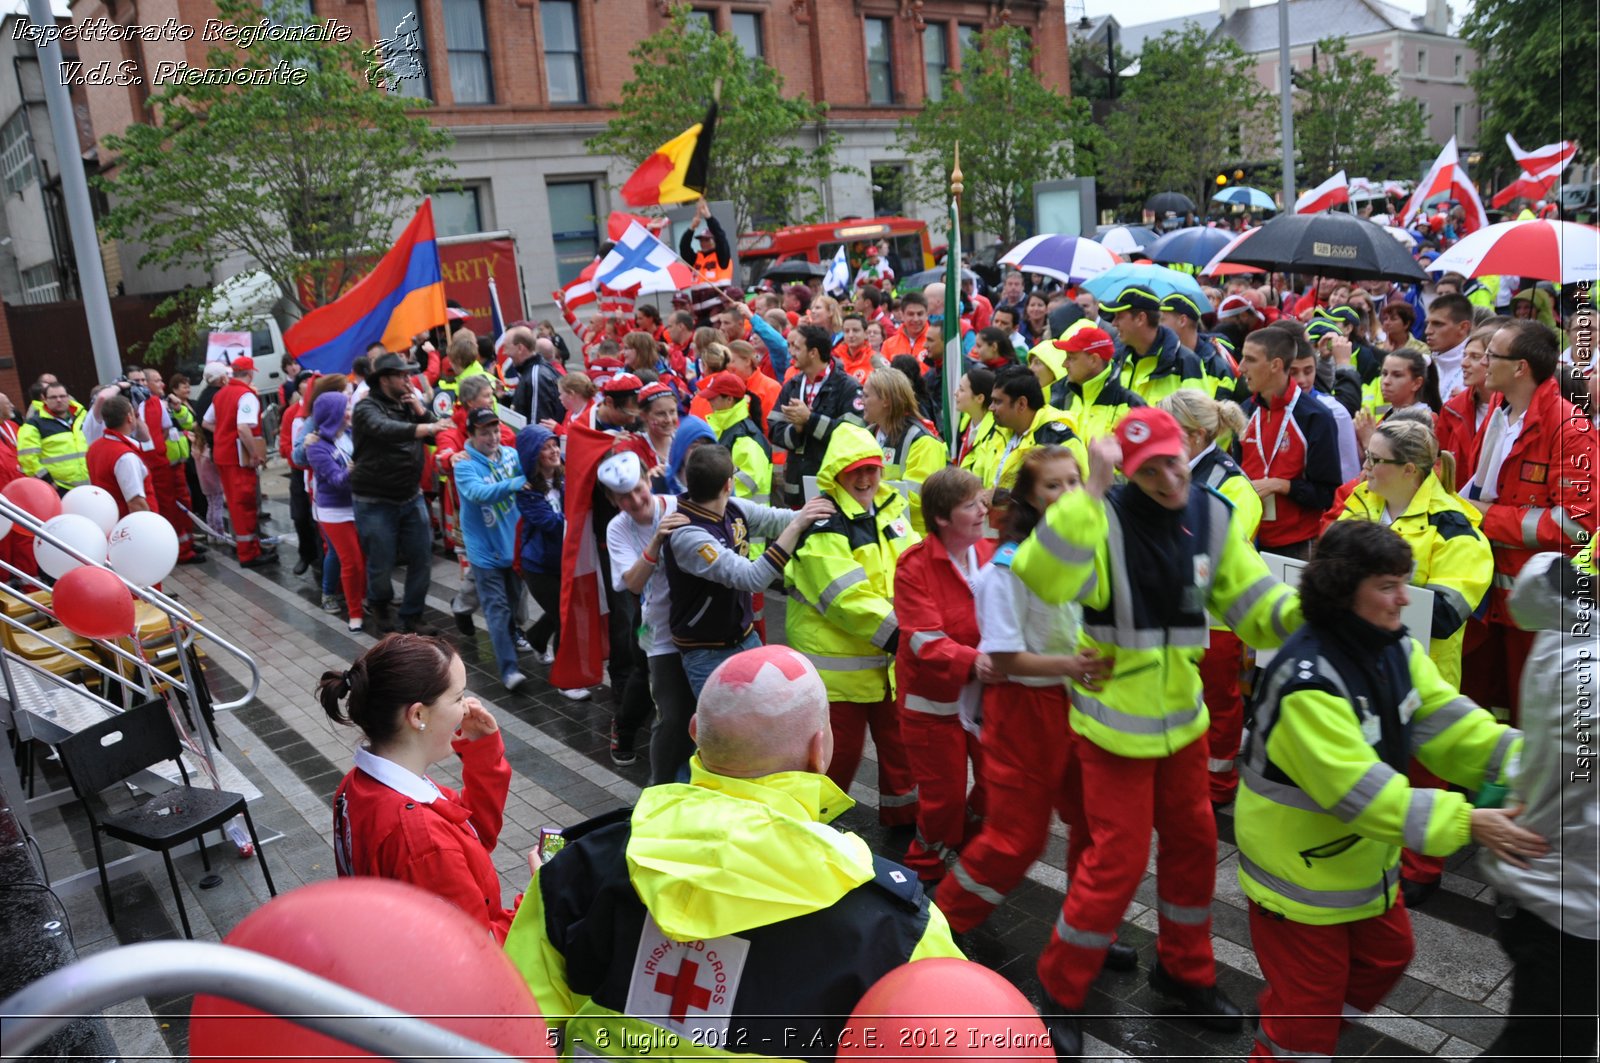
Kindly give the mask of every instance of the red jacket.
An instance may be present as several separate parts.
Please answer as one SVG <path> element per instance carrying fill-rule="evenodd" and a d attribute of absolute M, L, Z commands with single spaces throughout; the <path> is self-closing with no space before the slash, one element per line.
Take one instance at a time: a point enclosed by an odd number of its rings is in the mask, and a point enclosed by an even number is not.
<path fill-rule="evenodd" d="M 1557 550 L 1571 557 L 1595 534 L 1597 522 L 1595 493 L 1596 433 L 1592 422 L 1562 397 L 1555 377 L 1539 385 L 1523 418 L 1523 427 L 1500 468 L 1496 501 L 1488 507 L 1480 529 L 1493 546 L 1495 569 L 1487 620 L 1512 624 L 1505 602 L 1514 578 L 1534 553 Z M 1492 409 L 1475 441 L 1480 458 L 1493 417 Z"/>
<path fill-rule="evenodd" d="M 1481 441 L 1476 416 L 1476 399 L 1473 389 L 1464 389 L 1445 404 L 1435 418 L 1435 424 L 1439 449 L 1453 453 L 1456 463 L 1456 482 L 1459 488 L 1470 480 L 1477 466 Z M 1497 392 L 1490 395 L 1488 406 L 1491 411 L 1499 404 L 1501 397 Z"/>
<path fill-rule="evenodd" d="M 901 627 L 895 662 L 899 703 L 905 709 L 940 715 L 956 715 L 961 690 L 972 677 L 980 635 L 971 587 L 938 538 L 932 534 L 905 550 L 898 560 L 895 575 L 895 613 Z M 998 545 L 996 540 L 982 539 L 975 546 L 978 567 L 988 562 Z"/>
<path fill-rule="evenodd" d="M 341 876 L 368 875 L 410 882 L 452 902 L 490 929 L 497 941 L 503 942 L 515 911 L 502 907 L 500 879 L 490 855 L 498 838 L 511 776 L 499 733 L 471 741 L 456 739 L 454 749 L 461 756 L 464 785 L 461 794 L 440 785 L 443 798 L 429 803 L 416 802 L 356 768 L 347 774 L 334 795 L 334 840 L 337 872 Z"/>
<path fill-rule="evenodd" d="M 1244 404 L 1249 423 L 1238 441 L 1240 467 L 1250 479 L 1279 478 L 1289 481 L 1288 493 L 1274 496 L 1275 519 L 1262 519 L 1256 538 L 1263 549 L 1299 543 L 1319 535 L 1323 513 L 1330 507 L 1341 481 L 1338 449 L 1332 415 L 1313 397 L 1302 393 L 1291 381 L 1282 395 L 1262 406 L 1262 396 L 1253 396 Z"/>
<path fill-rule="evenodd" d="M 145 462 L 145 452 L 132 440 L 120 433 L 108 430 L 88 448 L 86 459 L 90 483 L 110 493 L 117 505 L 120 518 L 130 513 L 129 505 L 115 474 L 115 464 L 126 454 L 131 453 L 138 457 L 144 466 L 143 491 L 144 502 L 153 510 L 157 507 L 150 467 Z"/>
<path fill-rule="evenodd" d="M 18 427 L 15 421 L 8 419 L 0 422 L 0 487 L 22 476 L 17 453 L 17 445 Z"/>

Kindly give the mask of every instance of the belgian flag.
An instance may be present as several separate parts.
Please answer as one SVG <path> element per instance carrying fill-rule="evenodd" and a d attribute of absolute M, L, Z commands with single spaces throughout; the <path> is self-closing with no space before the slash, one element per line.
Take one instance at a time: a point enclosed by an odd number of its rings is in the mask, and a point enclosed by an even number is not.
<path fill-rule="evenodd" d="M 635 207 L 652 205 L 691 202 L 704 196 L 708 178 L 710 155 L 718 109 L 717 101 L 713 100 L 703 121 L 694 125 L 659 148 L 635 170 L 622 187 L 621 193 L 625 203 Z"/>

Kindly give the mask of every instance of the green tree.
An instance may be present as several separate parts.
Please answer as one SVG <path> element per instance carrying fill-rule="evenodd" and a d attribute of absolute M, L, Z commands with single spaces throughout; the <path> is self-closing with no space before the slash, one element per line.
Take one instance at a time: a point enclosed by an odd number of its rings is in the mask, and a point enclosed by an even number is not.
<path fill-rule="evenodd" d="M 1525 150 L 1563 140 L 1575 140 L 1580 147 L 1580 161 L 1593 160 L 1600 126 L 1600 79 L 1595 58 L 1600 51 L 1600 29 L 1591 0 L 1475 0 L 1465 15 L 1461 33 L 1478 54 L 1478 66 L 1469 77 L 1483 110 L 1477 144 L 1483 155 L 1483 173 L 1498 172 L 1507 181 L 1519 170 L 1504 141 L 1509 132 Z"/>
<path fill-rule="evenodd" d="M 366 45 L 358 40 L 262 40 L 244 48 L 216 47 L 207 54 L 207 68 L 233 71 L 227 84 L 201 77 L 173 79 L 151 96 L 154 122 L 137 124 L 105 139 L 115 161 L 100 183 L 112 206 L 101 222 L 110 237 L 141 240 L 147 247 L 140 264 L 210 270 L 237 255 L 249 256 L 301 310 L 300 282 L 306 278 L 317 304 L 330 299 L 388 243 L 395 219 L 409 215 L 424 194 L 435 189 L 451 137 L 406 109 L 416 104 L 368 83 Z M 219 17 L 226 24 L 248 29 L 260 26 L 264 9 L 248 0 L 216 0 Z M 186 297 L 169 307 L 180 317 L 169 329 L 178 337 L 206 303 L 204 297 Z M 300 25 L 292 16 L 280 18 L 279 25 Z M 156 359 L 164 342 L 146 352 Z"/>
<path fill-rule="evenodd" d="M 1008 244 L 1033 231 L 1033 183 L 1093 171 L 1098 134 L 1085 100 L 1069 99 L 1042 83 L 1032 69 L 1032 46 L 1025 31 L 1010 26 L 980 33 L 978 47 L 966 53 L 962 72 L 946 72 L 943 99 L 927 102 L 921 112 L 901 122 L 900 133 L 913 167 L 910 181 L 918 198 L 934 202 L 947 201 L 955 144 L 960 143 L 965 190 L 962 200 L 964 223 L 970 230 L 992 233 Z"/>
<path fill-rule="evenodd" d="M 1414 179 L 1440 148 L 1429 139 L 1420 102 L 1399 97 L 1394 77 L 1378 73 L 1375 59 L 1349 51 L 1343 39 L 1329 38 L 1317 42 L 1315 66 L 1295 73 L 1295 137 L 1300 169 L 1296 175 L 1306 187 L 1317 185 L 1342 168 L 1351 177 Z"/>
<path fill-rule="evenodd" d="M 1108 55 L 1106 40 L 1075 36 L 1068 43 L 1071 62 L 1071 87 L 1073 97 L 1094 101 L 1112 99 L 1112 83 L 1108 74 L 1114 71 L 1119 74 L 1131 64 L 1133 58 L 1114 42 Z M 1108 70 L 1108 60 L 1112 66 Z"/>
<path fill-rule="evenodd" d="M 631 170 L 667 141 L 703 119 L 717 81 L 721 82 L 719 113 L 708 181 L 707 199 L 732 201 L 738 231 L 819 219 L 824 209 L 823 189 L 831 173 L 839 137 L 826 127 L 827 105 L 784 96 L 782 76 L 766 62 L 746 56 L 734 35 L 713 33 L 691 17 L 687 4 L 673 7 L 670 25 L 640 42 L 629 54 L 634 62 L 632 77 L 623 87 L 615 117 L 586 146 L 592 153 L 615 156 Z"/>
<path fill-rule="evenodd" d="M 1173 32 L 1145 41 L 1136 76 L 1119 80 L 1120 105 L 1107 121 L 1108 148 L 1103 162 L 1103 178 L 1116 192 L 1141 202 L 1154 193 L 1170 190 L 1188 195 L 1202 209 L 1214 190 L 1214 177 L 1253 156 L 1270 155 L 1269 94 L 1254 75 L 1254 63 L 1231 38 L 1211 39 L 1205 29 L 1193 27 L 1182 33 Z"/>

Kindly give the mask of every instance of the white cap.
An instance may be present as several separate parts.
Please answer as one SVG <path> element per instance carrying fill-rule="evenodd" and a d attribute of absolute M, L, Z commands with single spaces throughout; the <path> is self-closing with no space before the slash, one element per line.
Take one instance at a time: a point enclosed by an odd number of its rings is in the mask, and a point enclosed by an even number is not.
<path fill-rule="evenodd" d="M 624 451 L 612 455 L 601 462 L 597 470 L 597 478 L 602 485 L 615 493 L 622 494 L 632 490 L 638 485 L 643 473 L 642 464 L 637 454 L 631 451 Z"/>

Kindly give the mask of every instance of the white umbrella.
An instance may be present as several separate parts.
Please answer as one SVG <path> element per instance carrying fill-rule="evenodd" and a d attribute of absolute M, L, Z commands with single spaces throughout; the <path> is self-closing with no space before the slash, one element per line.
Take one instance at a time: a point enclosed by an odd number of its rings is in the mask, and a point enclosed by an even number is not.
<path fill-rule="evenodd" d="M 1111 268 L 1118 263 L 1117 257 L 1105 247 L 1085 237 L 1049 234 L 1027 238 L 998 259 L 1001 264 L 1013 265 L 1022 271 L 1046 275 L 1070 284 L 1075 284 Z"/>
<path fill-rule="evenodd" d="M 1467 277 L 1495 274 L 1544 280 L 1565 284 L 1600 279 L 1600 228 L 1579 223 L 1543 220 L 1525 220 L 1499 223 L 1482 228 L 1466 236 L 1434 260 L 1429 268 L 1435 271 L 1457 272 Z"/>
<path fill-rule="evenodd" d="M 1144 250 L 1147 244 L 1154 242 L 1154 234 L 1142 227 L 1117 226 L 1108 230 L 1096 238 L 1100 244 L 1110 250 L 1124 256 L 1134 255 Z"/>

